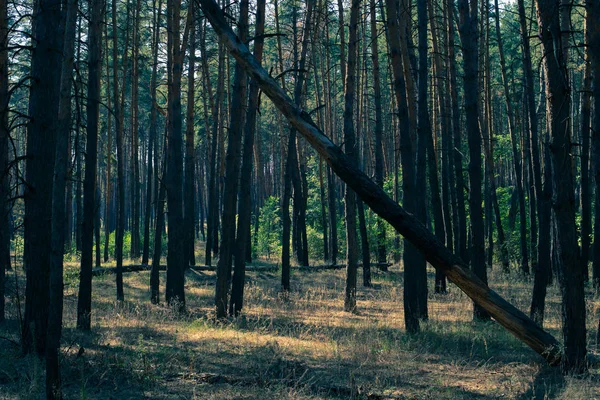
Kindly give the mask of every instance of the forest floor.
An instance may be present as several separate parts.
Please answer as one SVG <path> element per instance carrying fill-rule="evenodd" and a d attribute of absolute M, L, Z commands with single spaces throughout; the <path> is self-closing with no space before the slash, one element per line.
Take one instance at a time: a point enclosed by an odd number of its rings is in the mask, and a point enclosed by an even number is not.
<path fill-rule="evenodd" d="M 429 322 L 422 323 L 420 335 L 405 335 L 403 320 L 401 267 L 394 266 L 387 272 L 374 271 L 373 288 L 358 288 L 358 313 L 343 313 L 344 271 L 292 272 L 292 292 L 283 297 L 279 291 L 279 274 L 249 271 L 243 316 L 224 322 L 213 321 L 214 273 L 187 272 L 186 287 L 187 314 L 181 316 L 163 304 L 151 305 L 149 301 L 149 272 L 125 274 L 125 303 L 119 306 L 115 301 L 114 274 L 94 278 L 92 328 L 91 334 L 75 330 L 78 276 L 76 263 L 67 265 L 62 356 L 63 385 L 66 399 L 343 399 L 600 399 L 600 370 L 594 369 L 582 377 L 563 377 L 556 368 L 547 367 L 540 357 L 497 324 L 472 322 L 472 302 L 451 283 L 447 295 L 429 295 Z M 44 386 L 43 368 L 35 357 L 20 357 L 18 347 L 9 341 L 18 341 L 18 314 L 14 292 L 14 272 L 9 272 L 8 321 L 0 326 L 0 399 L 40 399 Z M 491 286 L 522 310 L 528 310 L 531 284 L 516 276 L 505 276 L 497 269 L 491 272 Z M 555 286 L 549 289 L 545 327 L 560 338 L 560 300 Z M 595 349 L 598 298 L 590 294 L 588 304 L 589 349 Z M 161 273 L 161 297 L 164 293 L 165 274 Z"/>

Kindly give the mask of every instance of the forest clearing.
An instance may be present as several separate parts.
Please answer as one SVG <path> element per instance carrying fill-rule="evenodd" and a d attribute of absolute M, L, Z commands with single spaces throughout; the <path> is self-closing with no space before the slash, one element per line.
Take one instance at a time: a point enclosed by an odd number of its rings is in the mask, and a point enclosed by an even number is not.
<path fill-rule="evenodd" d="M 110 399 L 427 399 L 600 399 L 600 374 L 596 368 L 585 378 L 564 377 L 558 369 L 546 366 L 541 358 L 496 324 L 472 322 L 472 302 L 451 284 L 447 295 L 430 295 L 428 321 L 417 336 L 405 335 L 402 311 L 402 271 L 394 265 L 388 272 L 374 272 L 372 288 L 359 289 L 360 312 L 353 314 L 343 313 L 343 271 L 298 272 L 293 275 L 293 289 L 286 298 L 281 296 L 277 274 L 270 272 L 249 273 L 244 316 L 220 323 L 212 319 L 215 273 L 198 274 L 190 271 L 186 274 L 187 312 L 183 317 L 167 305 L 149 305 L 149 272 L 125 274 L 124 285 L 128 301 L 121 305 L 113 301 L 112 275 L 94 278 L 93 307 L 96 311 L 91 334 L 76 331 L 76 281 L 66 282 L 63 363 L 65 398 Z M 34 399 L 43 394 L 43 375 L 35 357 L 19 358 L 17 346 L 1 345 L 0 350 L 0 383 L 4 391 L 0 398 Z M 518 276 L 506 276 L 496 269 L 489 276 L 493 287 L 512 303 L 524 309 L 528 305 L 527 287 Z M 560 331 L 560 302 L 557 287 L 549 289 L 546 327 L 555 335 Z M 18 340 L 12 325 L 0 326 L 0 336 Z M 596 320 L 590 316 L 587 327 L 594 333 Z M 595 348 L 595 338 L 591 335 L 589 348 Z M 78 265 L 68 265 L 66 270 L 75 271 Z M 10 306 L 9 315 L 17 310 Z"/>

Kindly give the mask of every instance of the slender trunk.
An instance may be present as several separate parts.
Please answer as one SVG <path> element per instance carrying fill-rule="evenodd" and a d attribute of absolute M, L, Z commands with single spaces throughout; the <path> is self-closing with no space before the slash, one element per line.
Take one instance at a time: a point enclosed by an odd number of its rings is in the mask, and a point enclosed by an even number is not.
<path fill-rule="evenodd" d="M 140 254 L 140 192 L 139 139 L 139 48 L 140 32 L 139 34 L 141 0 L 136 1 L 133 31 L 132 66 L 132 95 L 131 116 L 132 122 L 131 127 L 132 131 L 131 140 L 132 145 L 131 150 L 131 181 L 130 186 L 131 204 L 132 208 L 131 213 L 131 241 L 130 256 L 133 260 L 139 258 Z"/>
<path fill-rule="evenodd" d="M 256 81 L 250 80 L 249 102 L 244 131 L 244 139 L 239 196 L 237 235 L 234 259 L 235 259 L 229 314 L 237 317 L 243 308 L 243 303 L 245 276 L 245 253 L 250 244 L 251 210 L 252 204 L 251 191 L 253 155 L 257 115 L 259 103 L 259 90 Z M 254 55 L 259 64 L 262 59 L 264 38 L 265 6 L 265 0 L 259 0 L 257 4 L 254 50 Z"/>
<path fill-rule="evenodd" d="M 482 167 L 481 154 L 482 148 L 480 127 L 478 119 L 479 115 L 478 60 L 478 0 L 458 0 L 459 17 L 459 31 L 463 48 L 465 109 L 470 161 L 469 166 L 469 172 L 470 188 L 469 195 L 472 247 L 470 260 L 473 273 L 487 285 L 487 273 L 485 260 L 484 227 L 482 204 Z M 483 321 L 489 320 L 490 316 L 486 310 L 475 304 L 474 309 L 474 318 Z"/>
<path fill-rule="evenodd" d="M 158 116 L 156 98 L 157 75 L 158 63 L 158 48 L 162 7 L 162 0 L 158 0 L 158 8 L 153 8 L 153 37 L 152 48 L 153 56 L 152 72 L 150 84 L 150 92 L 152 104 L 151 107 L 150 126 L 148 140 L 147 174 L 146 181 L 147 186 L 144 223 L 144 240 L 142 256 L 142 264 L 148 264 L 149 260 L 150 244 L 150 233 L 152 204 L 153 172 L 157 166 L 153 164 L 152 160 L 154 151 L 158 151 L 158 149 L 154 150 L 154 144 L 157 139 L 157 118 Z"/>
<path fill-rule="evenodd" d="M 164 211 L 166 195 L 166 185 L 165 183 L 167 167 L 167 139 L 165 136 L 163 155 L 163 164 L 161 178 L 158 183 L 159 188 L 156 205 L 155 218 L 155 227 L 154 244 L 150 280 L 151 302 L 157 305 L 160 301 L 159 287 L 160 281 L 160 262 L 162 254 L 162 237 L 165 221 Z M 158 169 L 158 150 L 157 148 L 155 159 L 156 165 Z M 158 176 L 158 170 L 156 175 Z"/>
<path fill-rule="evenodd" d="M 371 50 L 373 82 L 373 97 L 375 109 L 375 124 L 374 128 L 375 144 L 375 181 L 382 189 L 384 182 L 383 137 L 382 103 L 378 42 L 377 21 L 377 14 L 375 0 L 370 0 L 370 8 Z M 385 222 L 379 218 L 377 221 L 377 261 L 384 264 L 387 260 Z"/>
<path fill-rule="evenodd" d="M 406 84 L 404 78 L 404 70 L 401 52 L 401 37 L 397 4 L 395 0 L 387 0 L 387 23 L 394 83 L 393 84 L 397 104 L 400 135 L 400 148 L 403 178 L 402 183 L 404 204 L 409 212 L 415 212 L 417 208 L 416 204 L 417 200 L 415 188 L 415 156 L 410 135 L 411 129 L 408 111 Z M 419 329 L 419 322 L 418 273 L 422 256 L 414 245 L 405 239 L 403 260 L 404 268 L 404 309 L 406 330 L 410 333 L 417 333 Z"/>
<path fill-rule="evenodd" d="M 595 188 L 595 211 L 596 218 L 594 228 L 594 238 L 600 238 L 600 134 L 600 27 L 597 21 L 600 17 L 600 2 L 597 0 L 590 0 L 586 1 L 587 13 L 586 25 L 590 28 L 587 34 L 588 44 L 588 52 L 591 66 L 594 115 L 592 122 L 592 159 Z M 594 246 L 593 269 L 593 285 L 596 290 L 600 290 L 600 240 L 594 239 Z"/>
<path fill-rule="evenodd" d="M 8 213 L 9 183 L 8 182 L 8 145 L 10 130 L 9 132 L 8 117 L 9 98 L 8 85 L 8 49 L 0 49 L 0 171 L 3 171 L 0 180 L 0 322 L 4 321 L 5 317 L 5 274 L 10 262 L 10 235 Z M 7 0 L 0 0 L 0 43 L 8 43 L 7 10 Z M 51 276 L 54 269 L 51 264 Z M 61 128 L 60 132 L 64 135 L 64 131 Z M 63 65 L 63 69 L 66 61 L 66 56 Z M 62 270 L 61 272 L 61 283 L 62 281 Z"/>
<path fill-rule="evenodd" d="M 500 22 L 498 0 L 495 0 L 495 24 L 502 79 L 505 97 L 509 130 L 511 141 L 515 175 L 516 189 L 518 198 L 520 218 L 520 239 L 521 261 L 521 270 L 526 275 L 530 274 L 529 266 L 527 238 L 527 219 L 524 193 L 522 179 L 521 156 L 517 148 L 517 144 L 518 140 L 516 130 L 513 107 L 511 102 L 506 69 L 506 64 L 504 56 L 503 42 L 500 31 Z"/>
<path fill-rule="evenodd" d="M 88 85 L 87 103 L 86 107 L 87 113 L 86 123 L 87 131 L 84 190 L 84 209 L 82 229 L 82 242 L 81 265 L 77 313 L 77 328 L 83 330 L 91 330 L 91 301 L 93 257 L 94 222 L 96 218 L 96 194 L 98 146 L 99 108 L 101 94 L 100 90 L 102 46 L 103 0 L 94 0 L 91 5 L 91 18 L 88 36 L 89 38 Z"/>
<path fill-rule="evenodd" d="M 454 206 L 456 216 L 453 220 L 455 225 L 455 251 L 464 262 L 470 262 L 469 252 L 467 252 L 467 227 L 465 205 L 465 184 L 463 172 L 462 135 L 459 106 L 457 77 L 455 51 L 455 32 L 454 25 L 455 19 L 454 4 L 454 0 L 446 0 L 448 16 L 449 20 L 448 24 L 447 47 L 448 51 L 449 69 L 450 95 L 452 111 L 453 155 L 454 169 L 456 180 L 456 202 Z"/>
<path fill-rule="evenodd" d="M 431 31 L 433 51 L 433 62 L 435 70 L 437 84 L 434 88 L 437 94 L 434 98 L 438 103 L 442 140 L 442 170 L 443 204 L 439 185 L 437 161 L 434 142 L 434 133 L 430 128 L 430 132 L 426 139 L 429 174 L 435 234 L 440 241 L 445 242 L 449 248 L 453 248 L 452 222 L 450 213 L 451 199 L 450 189 L 453 164 L 450 159 L 452 138 L 450 130 L 448 129 L 449 121 L 448 117 L 449 107 L 446 107 L 446 83 L 447 71 L 443 66 L 438 45 L 438 34 L 434 16 L 435 12 L 431 1 L 429 2 Z M 447 289 L 446 277 L 440 272 L 436 271 L 434 293 L 446 293 Z M 424 31 L 425 49 L 426 55 L 426 44 L 427 14 L 424 13 L 425 21 L 419 20 L 419 35 Z M 423 39 L 419 36 L 419 45 Z M 426 79 L 426 73 L 422 79 Z M 423 107 L 427 107 L 426 101 Z"/>
<path fill-rule="evenodd" d="M 195 69 L 196 29 L 192 28 L 190 32 L 189 45 L 188 91 L 187 96 L 186 130 L 185 133 L 185 152 L 184 207 L 184 216 L 185 246 L 184 251 L 185 265 L 195 265 L 195 223 L 196 219 L 195 206 L 195 166 L 194 125 L 194 101 Z M 193 1 L 191 2 L 187 13 L 194 13 Z"/>
<path fill-rule="evenodd" d="M 225 183 L 223 197 L 222 228 L 221 236 L 220 255 L 217 267 L 217 279 L 215 297 L 216 314 L 217 318 L 224 318 L 227 314 L 228 298 L 230 287 L 232 270 L 231 266 L 234 251 L 236 212 L 241 155 L 241 144 L 244 125 L 247 96 L 247 75 L 240 65 L 236 62 L 234 77 L 234 85 L 231 103 L 229 132 L 226 163 Z M 240 5 L 240 14 L 238 26 L 238 34 L 243 43 L 247 39 L 248 25 L 248 9 L 249 5 L 247 0 L 241 0 Z"/>

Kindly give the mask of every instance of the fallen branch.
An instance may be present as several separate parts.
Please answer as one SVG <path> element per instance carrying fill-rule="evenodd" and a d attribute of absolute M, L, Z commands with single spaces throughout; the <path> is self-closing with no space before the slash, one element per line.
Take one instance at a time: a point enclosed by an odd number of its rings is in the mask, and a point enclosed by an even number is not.
<path fill-rule="evenodd" d="M 307 113 L 294 103 L 288 95 L 257 61 L 235 34 L 225 19 L 222 11 L 214 0 L 197 0 L 220 40 L 228 49 L 230 53 L 272 102 L 305 139 L 325 160 L 336 174 L 357 194 L 359 198 L 423 253 L 430 264 L 443 273 L 475 302 L 488 312 L 494 319 L 519 339 L 545 358 L 552 365 L 559 365 L 562 356 L 559 342 L 527 316 L 500 296 L 470 271 L 466 264 L 456 256 L 428 230 L 424 224 L 394 201 L 344 154 L 342 150 L 323 134 Z"/>

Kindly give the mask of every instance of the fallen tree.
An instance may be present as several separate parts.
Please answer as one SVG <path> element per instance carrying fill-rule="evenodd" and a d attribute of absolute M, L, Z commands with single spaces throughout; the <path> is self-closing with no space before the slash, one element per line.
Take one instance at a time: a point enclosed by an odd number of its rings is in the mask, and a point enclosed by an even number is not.
<path fill-rule="evenodd" d="M 369 178 L 317 127 L 308 114 L 292 101 L 276 82 L 258 62 L 234 33 L 225 19 L 223 12 L 213 0 L 197 0 L 206 16 L 222 43 L 228 48 L 230 53 L 288 120 L 307 141 L 325 160 L 340 179 L 350 186 L 365 204 L 394 227 L 402 235 L 419 249 L 423 253 L 430 264 L 443 273 L 475 302 L 483 308 L 501 325 L 543 357 L 552 365 L 559 365 L 561 358 L 561 347 L 558 341 L 523 313 L 492 290 L 469 270 L 465 263 L 448 250 L 419 220 L 395 202 L 376 184 Z"/>

